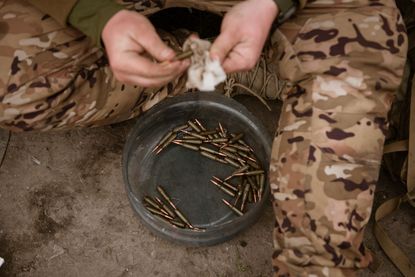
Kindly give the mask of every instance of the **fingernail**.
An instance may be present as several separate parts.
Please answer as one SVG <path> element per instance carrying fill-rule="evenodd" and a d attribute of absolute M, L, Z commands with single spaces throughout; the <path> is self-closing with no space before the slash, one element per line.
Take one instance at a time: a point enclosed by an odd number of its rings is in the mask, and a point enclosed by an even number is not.
<path fill-rule="evenodd" d="M 193 33 L 188 37 L 192 40 L 199 39 L 199 38 L 198 34 L 194 33 Z"/>
<path fill-rule="evenodd" d="M 220 61 L 220 59 L 218 55 L 219 54 L 213 53 L 211 53 L 210 56 L 212 60 L 217 61 L 215 60 Z"/>

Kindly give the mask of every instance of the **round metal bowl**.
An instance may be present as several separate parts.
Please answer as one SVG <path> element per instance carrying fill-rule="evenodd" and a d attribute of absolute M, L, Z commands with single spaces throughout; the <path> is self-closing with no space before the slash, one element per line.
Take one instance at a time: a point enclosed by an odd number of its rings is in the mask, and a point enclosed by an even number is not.
<path fill-rule="evenodd" d="M 271 148 L 271 140 L 265 127 L 242 105 L 234 100 L 217 93 L 187 93 L 187 94 L 167 99 L 158 104 L 139 119 L 129 135 L 123 153 L 123 175 L 128 196 L 133 209 L 148 228 L 156 234 L 175 242 L 193 246 L 203 246 L 217 244 L 228 240 L 240 232 L 251 226 L 259 218 L 269 194 L 269 185 L 267 177 L 262 200 L 248 206 L 248 211 L 241 217 L 234 214 L 221 200 L 230 198 L 210 182 L 212 176 L 226 177 L 233 172 L 235 168 L 210 160 L 196 152 L 176 145 L 171 145 L 157 155 L 152 151 L 164 135 L 170 130 L 195 118 L 199 119 L 208 129 L 216 127 L 219 121 L 231 132 L 236 133 L 243 132 L 245 141 L 252 147 L 268 177 L 268 171 Z M 205 229 L 204 231 L 196 231 L 173 227 L 157 218 L 147 211 L 142 201 L 144 195 L 157 196 L 156 185 L 160 185 L 166 190 L 177 206 L 194 226 Z"/>

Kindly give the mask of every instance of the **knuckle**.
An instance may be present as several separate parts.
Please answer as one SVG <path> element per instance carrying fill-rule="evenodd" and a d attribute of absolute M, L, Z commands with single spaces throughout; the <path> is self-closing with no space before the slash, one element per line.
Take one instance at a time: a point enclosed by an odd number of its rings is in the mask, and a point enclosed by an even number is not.
<path fill-rule="evenodd" d="M 138 84 L 139 85 L 143 87 L 149 88 L 154 87 L 154 83 L 152 81 L 145 79 L 141 80 L 140 80 Z"/>
<path fill-rule="evenodd" d="M 125 82 L 126 80 L 125 76 L 121 74 L 117 73 L 119 72 L 114 71 L 113 73 L 116 80 L 120 81 L 121 82 Z"/>
<path fill-rule="evenodd" d="M 244 71 L 248 71 L 255 67 L 256 62 L 255 60 L 251 58 L 248 58 L 242 62 L 240 66 L 240 69 Z"/>
<path fill-rule="evenodd" d="M 112 70 L 112 71 L 117 72 L 121 67 L 119 61 L 116 60 L 118 59 L 115 59 L 110 61 L 110 66 Z"/>
<path fill-rule="evenodd" d="M 246 66 L 246 69 L 250 70 L 250 69 L 254 68 L 254 67 L 256 64 L 256 59 L 254 57 L 251 57 L 247 58 L 245 66 Z"/>

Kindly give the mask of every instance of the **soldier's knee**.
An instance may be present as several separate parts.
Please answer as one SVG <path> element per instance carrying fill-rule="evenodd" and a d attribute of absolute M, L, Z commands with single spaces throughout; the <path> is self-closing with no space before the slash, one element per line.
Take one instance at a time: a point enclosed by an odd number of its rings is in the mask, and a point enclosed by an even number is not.
<path fill-rule="evenodd" d="M 25 104 L 19 104 L 11 100 L 10 99 L 11 95 L 6 95 L 6 97 L 0 97 L 0 128 L 16 132 L 30 131 L 38 129 L 39 124 L 43 121 L 45 121 L 43 114 L 47 112 L 40 107 L 44 106 L 36 101 L 34 102 L 28 102 Z"/>

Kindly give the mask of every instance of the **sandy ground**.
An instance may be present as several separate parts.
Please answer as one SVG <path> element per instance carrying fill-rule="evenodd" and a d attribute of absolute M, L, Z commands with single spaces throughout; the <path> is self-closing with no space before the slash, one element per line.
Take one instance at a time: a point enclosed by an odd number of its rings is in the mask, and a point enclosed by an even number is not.
<path fill-rule="evenodd" d="M 13 134 L 5 161 L 0 171 L 0 255 L 7 261 L 0 271 L 0 276 L 171 276 L 270 276 L 272 246 L 271 233 L 274 220 L 270 203 L 258 222 L 248 230 L 230 241 L 217 246 L 198 248 L 184 247 L 156 237 L 140 222 L 130 207 L 124 188 L 121 171 L 122 150 L 127 135 L 135 121 L 131 121 L 113 126 L 64 132 Z M 415 260 L 415 232 L 410 230 L 415 223 L 415 210 L 404 205 L 401 210 L 382 222 L 385 227 L 399 245 Z M 375 252 L 382 265 L 375 274 L 364 270 L 359 276 L 402 276 L 380 250 L 369 228 L 366 234 L 366 244 Z M 274 105 L 274 111 L 270 113 L 258 108 L 258 104 L 252 97 L 240 100 L 260 117 L 271 132 L 275 128 L 278 105 Z M 386 174 L 381 174 L 375 206 L 386 197 L 391 197 L 403 190 L 391 183 Z M 3 150 L 6 133 L 0 130 L 0 154 Z"/>

